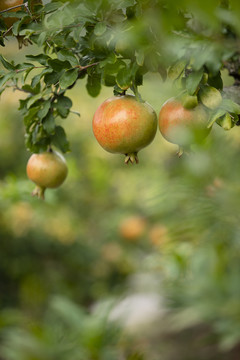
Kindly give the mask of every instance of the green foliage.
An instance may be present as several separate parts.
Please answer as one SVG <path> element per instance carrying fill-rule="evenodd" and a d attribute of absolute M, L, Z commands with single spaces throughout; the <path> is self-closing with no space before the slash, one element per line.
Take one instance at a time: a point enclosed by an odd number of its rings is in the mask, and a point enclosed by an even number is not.
<path fill-rule="evenodd" d="M 198 146 L 192 154 L 177 158 L 163 142 L 159 153 L 159 144 L 153 143 L 149 152 L 152 156 L 151 161 L 130 170 L 112 161 L 107 162 L 104 153 L 99 151 L 81 122 L 81 129 L 73 116 L 68 119 L 75 126 L 71 134 L 72 154 L 68 155 L 69 179 L 61 191 L 49 192 L 45 203 L 37 202 L 29 197 L 31 187 L 24 174 L 26 158 L 23 147 L 23 137 L 19 138 L 20 124 L 14 121 L 14 116 L 1 121 L 1 132 L 9 141 L 8 147 L 1 142 L 0 233 L 1 242 L 0 261 L 1 310 L 0 314 L 1 352 L 6 360 L 39 358 L 52 360 L 56 358 L 67 360 L 71 357 L 87 359 L 138 359 L 151 360 L 159 357 L 165 360 L 207 359 L 233 360 L 237 355 L 239 340 L 239 235 L 240 231 L 238 218 L 239 196 L 238 126 L 226 134 L 217 126 L 206 143 Z M 152 291 L 163 296 L 167 312 L 148 327 L 137 325 L 136 334 L 109 321 L 111 310 L 117 300 L 135 289 L 134 276 L 144 274 L 155 281 Z M 131 244 L 119 234 L 119 223 L 131 214 L 139 214 L 144 217 L 147 225 L 141 238 Z M 164 230 L 152 244 L 152 234 L 157 224 Z M 149 280 L 146 286 L 140 281 L 141 289 L 135 291 L 149 295 Z M 154 83 L 152 79 L 146 83 L 148 94 Z M 93 100 L 88 98 L 87 112 Z M 8 175 L 14 171 L 19 176 Z M 14 127 L 8 126 L 10 120 Z"/>
<path fill-rule="evenodd" d="M 206 74 L 209 80 L 204 84 L 221 90 L 222 82 L 220 71 L 226 62 L 238 54 L 236 50 L 236 41 L 240 30 L 235 18 L 239 12 L 238 5 L 233 1 L 228 5 L 213 0 L 210 7 L 205 1 L 194 4 L 190 1 L 180 1 L 176 8 L 170 1 L 113 1 L 103 0 L 96 2 L 74 0 L 70 2 L 60 1 L 51 1 L 34 7 L 30 6 L 28 11 L 6 12 L 1 14 L 3 24 L 5 18 L 13 15 L 20 20 L 15 22 L 12 29 L 13 35 L 18 35 L 20 40 L 24 44 L 28 41 L 39 49 L 39 55 L 27 56 L 25 61 L 20 64 L 9 61 L 1 56 L 2 70 L 0 75 L 1 93 L 9 86 L 28 94 L 20 104 L 26 128 L 26 147 L 33 152 L 44 151 L 49 144 L 53 143 L 65 152 L 69 150 L 69 144 L 62 129 L 60 142 L 59 128 L 56 124 L 57 118 L 66 118 L 72 105 L 67 104 L 65 111 L 59 104 L 59 98 L 64 97 L 65 91 L 75 86 L 78 81 L 87 78 L 86 89 L 91 96 L 95 97 L 99 95 L 102 85 L 120 88 L 117 94 L 130 88 L 138 95 L 137 86 L 142 85 L 142 76 L 148 72 L 158 72 L 165 78 L 167 70 L 170 78 L 181 80 L 181 87 L 187 91 L 189 95 L 196 95 L 201 87 L 202 75 Z M 1 40 L 2 44 L 10 31 L 3 28 Z M 234 115 L 236 111 L 229 111 Z"/>
<path fill-rule="evenodd" d="M 160 360 L 235 360 L 239 355 L 240 331 L 239 322 L 239 234 L 239 141 L 238 130 L 240 110 L 239 85 L 239 1 L 145 0 L 52 1 L 36 6 L 34 10 L 2 13 L 0 21 L 0 46 L 9 46 L 9 35 L 17 36 L 20 44 L 29 44 L 27 52 L 16 51 L 18 56 L 0 56 L 0 92 L 4 97 L 10 89 L 21 93 L 19 113 L 2 111 L 0 128 L 3 141 L 0 142 L 0 274 L 1 303 L 0 322 L 0 355 L 5 360 L 79 360 Z M 143 168 L 123 169 L 113 162 L 108 162 L 91 137 L 90 125 L 86 125 L 99 101 L 110 95 L 113 89 L 115 96 L 131 89 L 139 100 L 146 99 L 158 109 L 169 96 L 179 95 L 187 109 L 200 103 L 209 111 L 209 126 L 213 130 L 206 142 L 195 146 L 195 152 L 179 159 L 171 154 L 171 145 L 153 143 L 146 157 Z M 61 191 L 47 194 L 47 203 L 37 203 L 29 198 L 31 187 L 24 174 L 27 157 L 23 150 L 24 133 L 18 117 L 23 118 L 26 148 L 32 152 L 40 152 L 52 144 L 63 152 L 69 152 L 71 139 L 71 154 L 68 159 L 69 167 L 69 180 Z M 117 300 L 135 289 L 134 276 L 147 273 L 151 279 L 158 279 L 153 293 L 162 295 L 166 312 L 148 327 L 137 325 L 136 333 L 112 322 L 109 315 Z M 146 224 L 144 231 L 134 244 L 125 240 L 119 230 L 122 219 L 136 213 L 143 217 Z M 79 102 L 81 115 L 79 123 L 73 116 L 72 106 Z M 233 78 L 234 86 L 227 88 L 224 79 L 225 68 Z M 18 19 L 10 30 L 3 21 L 10 16 Z M 141 292 L 147 295 L 149 288 L 142 285 Z M 12 111 L 12 102 L 6 107 Z"/>
<path fill-rule="evenodd" d="M 82 308 L 62 297 L 56 297 L 51 300 L 48 308 L 45 312 L 43 319 L 27 325 L 25 329 L 20 327 L 10 328 L 4 335 L 4 346 L 1 347 L 1 354 L 8 359 L 15 360 L 29 360 L 33 358 L 42 359 L 52 359 L 56 358 L 66 360 L 70 358 L 81 359 L 118 359 L 115 345 L 118 338 L 118 330 L 115 325 L 108 322 L 108 308 L 100 306 L 89 314 Z M 3 312 L 1 320 L 8 318 L 9 314 Z M 21 315 L 15 314 L 19 319 L 21 319 Z"/>

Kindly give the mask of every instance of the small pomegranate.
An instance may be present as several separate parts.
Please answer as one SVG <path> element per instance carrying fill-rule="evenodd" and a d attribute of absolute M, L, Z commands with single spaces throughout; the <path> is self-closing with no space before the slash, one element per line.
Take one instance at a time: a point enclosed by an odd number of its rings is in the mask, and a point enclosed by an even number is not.
<path fill-rule="evenodd" d="M 157 117 L 155 112 L 149 104 L 145 102 L 139 102 L 134 95 L 122 95 L 120 96 L 112 97 L 103 102 L 96 111 L 93 118 L 93 131 L 96 138 L 100 145 L 107 151 L 111 153 L 116 153 L 125 154 L 125 163 L 138 163 L 137 153 L 143 148 L 150 144 L 154 138 L 157 130 Z"/>
<path fill-rule="evenodd" d="M 133 215 L 123 219 L 119 225 L 119 232 L 121 236 L 125 239 L 129 241 L 136 241 L 140 239 L 143 235 L 146 229 L 146 220 L 141 216 L 137 215 Z"/>
<path fill-rule="evenodd" d="M 59 152 L 51 150 L 38 154 L 33 154 L 29 159 L 27 165 L 27 177 L 37 185 L 32 195 L 44 199 L 44 193 L 47 188 L 57 188 L 63 183 L 67 176 L 68 170 L 65 159 Z"/>
<path fill-rule="evenodd" d="M 210 130 L 207 127 L 209 117 L 207 112 L 202 105 L 198 105 L 191 109 L 188 109 L 183 106 L 181 101 L 173 98 L 165 102 L 162 107 L 159 114 L 159 128 L 161 133 L 166 140 L 172 143 L 177 144 L 180 146 L 187 146 L 191 145 L 196 142 L 202 141 L 208 134 Z"/>

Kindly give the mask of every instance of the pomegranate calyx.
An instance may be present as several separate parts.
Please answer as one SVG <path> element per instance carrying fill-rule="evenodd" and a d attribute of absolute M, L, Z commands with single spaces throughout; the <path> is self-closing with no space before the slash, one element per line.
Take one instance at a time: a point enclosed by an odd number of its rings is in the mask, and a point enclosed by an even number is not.
<path fill-rule="evenodd" d="M 45 198 L 45 192 L 46 188 L 38 186 L 36 186 L 32 193 L 32 196 L 36 196 L 40 199 L 44 200 Z"/>
<path fill-rule="evenodd" d="M 137 154 L 137 152 L 135 152 L 133 153 L 125 154 L 125 164 L 129 164 L 130 163 L 134 164 L 134 163 L 138 164 L 139 162 Z"/>
<path fill-rule="evenodd" d="M 179 146 L 178 150 L 177 155 L 179 158 L 182 157 L 182 156 L 184 152 L 184 151 L 183 147 Z"/>

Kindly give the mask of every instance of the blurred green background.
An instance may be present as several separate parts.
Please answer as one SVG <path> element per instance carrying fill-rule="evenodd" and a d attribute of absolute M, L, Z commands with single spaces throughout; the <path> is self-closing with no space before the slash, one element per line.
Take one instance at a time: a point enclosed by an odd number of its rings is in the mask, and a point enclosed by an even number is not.
<path fill-rule="evenodd" d="M 26 177 L 25 169 L 29 155 L 24 146 L 24 130 L 17 103 L 22 93 L 7 91 L 1 96 L 0 109 L 0 331 L 0 360 L 99 360 L 117 359 L 142 360 L 239 359 L 240 345 L 240 242 L 240 220 L 239 216 L 240 196 L 239 173 L 240 136 L 238 126 L 227 132 L 215 125 L 207 140 L 192 153 L 180 158 L 176 157 L 177 147 L 166 142 L 158 132 L 152 144 L 139 153 L 140 164 L 136 166 L 124 165 L 124 156 L 109 154 L 100 147 L 93 136 L 91 122 L 95 110 L 104 100 L 112 95 L 112 88 L 103 88 L 100 97 L 92 98 L 87 94 L 84 80 L 66 94 L 73 100 L 73 110 L 80 112 L 80 117 L 74 114 L 62 122 L 71 143 L 71 152 L 65 155 L 70 170 L 68 178 L 58 190 L 47 190 L 45 202 L 30 197 L 34 186 Z M 176 93 L 171 84 L 162 81 L 160 76 L 149 74 L 144 80 L 144 85 L 139 89 L 143 98 L 151 104 L 158 113 L 163 102 Z M 19 61 L 24 53 L 33 53 L 33 47 L 16 52 L 17 43 L 11 40 L 2 54 Z M 233 81 L 225 75 L 225 87 Z"/>

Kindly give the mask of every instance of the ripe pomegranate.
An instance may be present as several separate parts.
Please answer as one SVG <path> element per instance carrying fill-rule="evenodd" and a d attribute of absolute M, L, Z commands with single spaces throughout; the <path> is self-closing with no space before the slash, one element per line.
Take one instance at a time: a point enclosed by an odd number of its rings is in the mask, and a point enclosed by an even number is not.
<path fill-rule="evenodd" d="M 24 1 L 22 0 L 1 0 L 0 3 L 0 11 L 3 11 L 15 6 L 22 5 L 24 4 Z M 18 19 L 14 17 L 8 17 L 3 19 L 8 29 L 9 28 L 18 20 Z M 20 6 L 16 8 L 9 11 L 16 12 L 22 9 L 21 8 Z"/>
<path fill-rule="evenodd" d="M 120 96 L 112 97 L 103 102 L 96 111 L 93 118 L 93 131 L 96 138 L 100 145 L 108 152 L 125 154 L 125 163 L 138 163 L 137 153 L 143 148 L 150 144 L 154 138 L 157 130 L 157 117 L 155 112 L 149 104 L 145 102 L 143 103 L 138 101 L 134 95 L 122 95 Z"/>
<path fill-rule="evenodd" d="M 119 232 L 122 237 L 126 240 L 131 241 L 136 241 L 140 239 L 143 235 L 146 229 L 146 220 L 141 216 L 137 215 L 133 215 L 122 220 L 120 224 L 119 225 Z"/>
<path fill-rule="evenodd" d="M 31 180 L 37 185 L 32 195 L 36 195 L 40 198 L 44 199 L 44 193 L 46 188 L 57 188 L 63 183 L 67 176 L 68 170 L 65 159 L 60 153 L 56 151 L 52 150 L 38 154 L 33 154 L 29 159 L 27 165 L 27 177 Z"/>
<path fill-rule="evenodd" d="M 161 133 L 166 140 L 172 143 L 177 144 L 180 146 L 188 146 L 196 142 L 200 142 L 206 137 L 210 130 L 207 127 L 209 117 L 207 112 L 202 105 L 198 105 L 192 109 L 188 109 L 183 106 L 181 101 L 174 98 L 171 98 L 164 103 L 160 111 L 159 116 L 159 128 Z"/>

